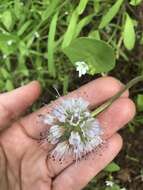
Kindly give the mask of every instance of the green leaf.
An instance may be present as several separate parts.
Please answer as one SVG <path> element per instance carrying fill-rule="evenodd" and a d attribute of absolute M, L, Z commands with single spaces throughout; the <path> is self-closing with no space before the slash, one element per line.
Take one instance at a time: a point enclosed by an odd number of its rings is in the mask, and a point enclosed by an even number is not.
<path fill-rule="evenodd" d="M 20 41 L 19 44 L 19 50 L 21 55 L 24 56 L 28 56 L 29 54 L 28 48 L 25 42 L 24 41 Z"/>
<path fill-rule="evenodd" d="M 130 5 L 135 6 L 139 5 L 142 1 L 143 0 L 131 0 L 130 3 Z"/>
<path fill-rule="evenodd" d="M 1 20 L 3 24 L 6 28 L 6 29 L 10 31 L 12 27 L 13 23 L 12 15 L 10 10 L 5 11 L 2 15 Z"/>
<path fill-rule="evenodd" d="M 119 10 L 121 5 L 122 4 L 124 0 L 117 0 L 115 4 L 111 7 L 105 15 L 104 14 L 101 20 L 101 22 L 99 26 L 99 29 L 102 29 L 107 26 L 114 17 L 115 17 Z"/>
<path fill-rule="evenodd" d="M 22 17 L 22 14 L 24 10 L 23 5 L 25 4 L 20 1 L 22 0 L 14 0 L 14 7 L 15 15 L 18 19 Z"/>
<path fill-rule="evenodd" d="M 78 61 L 83 61 L 88 64 L 89 68 L 89 72 L 90 74 L 94 74 L 103 72 L 107 72 L 114 68 L 115 64 L 115 58 L 113 49 L 107 44 L 105 42 L 93 39 L 85 38 L 87 37 L 84 37 L 73 40 L 69 46 L 64 49 L 63 50 L 63 51 L 73 64 Z"/>
<path fill-rule="evenodd" d="M 64 48 L 68 46 L 72 40 L 75 33 L 77 24 L 78 16 L 76 9 L 72 14 L 71 17 L 67 30 L 64 36 L 63 43 L 62 44 L 62 48 Z"/>
<path fill-rule="evenodd" d="M 118 166 L 115 162 L 111 162 L 104 170 L 108 172 L 115 172 L 120 171 L 120 169 L 119 164 Z"/>
<path fill-rule="evenodd" d="M 56 73 L 55 65 L 54 63 L 54 59 L 55 43 L 55 38 L 54 40 L 56 32 L 56 28 L 58 16 L 58 11 L 53 17 L 51 23 L 50 22 L 50 27 L 48 37 L 48 56 L 47 54 L 48 60 L 48 70 L 50 74 L 54 77 L 55 77 Z"/>
<path fill-rule="evenodd" d="M 0 49 L 4 54 L 8 55 L 14 53 L 15 53 L 19 40 L 20 39 L 16 36 L 7 34 L 0 34 Z"/>
<path fill-rule="evenodd" d="M 97 40 L 100 40 L 100 34 L 98 30 L 94 30 L 96 31 L 91 31 L 88 36 L 89 38 L 93 38 Z"/>
<path fill-rule="evenodd" d="M 84 11 L 89 0 L 80 0 L 79 4 L 77 8 L 78 15 L 81 15 Z"/>
<path fill-rule="evenodd" d="M 143 111 L 143 94 L 138 94 L 137 99 L 137 107 L 139 111 Z"/>
<path fill-rule="evenodd" d="M 67 75 L 65 75 L 63 81 L 63 95 L 66 95 L 68 93 L 69 81 L 69 76 Z"/>
<path fill-rule="evenodd" d="M 47 9 L 43 11 L 41 17 L 42 15 L 42 20 L 44 21 L 48 19 L 54 12 L 55 14 L 55 9 L 56 11 L 59 6 L 60 0 L 52 0 L 47 7 Z"/>
<path fill-rule="evenodd" d="M 10 76 L 10 73 L 3 67 L 0 68 L 0 73 L 3 78 L 5 79 L 10 78 L 11 74 Z"/>
<path fill-rule="evenodd" d="M 7 91 L 13 90 L 14 88 L 13 84 L 11 80 L 7 79 L 6 81 L 5 88 Z"/>
<path fill-rule="evenodd" d="M 123 36 L 123 41 L 125 46 L 128 50 L 132 50 L 134 47 L 136 38 L 135 33 L 134 26 L 133 22 L 131 18 L 128 14 L 126 14 L 125 27 L 124 25 Z"/>
<path fill-rule="evenodd" d="M 32 23 L 32 20 L 29 20 L 25 22 L 20 28 L 17 33 L 19 36 L 23 34 L 29 27 Z"/>
<path fill-rule="evenodd" d="M 80 20 L 78 24 L 77 23 L 76 31 L 74 37 L 77 37 L 80 33 L 81 31 L 86 25 L 90 23 L 92 19 L 95 14 L 91 14 L 87 16 Z"/>

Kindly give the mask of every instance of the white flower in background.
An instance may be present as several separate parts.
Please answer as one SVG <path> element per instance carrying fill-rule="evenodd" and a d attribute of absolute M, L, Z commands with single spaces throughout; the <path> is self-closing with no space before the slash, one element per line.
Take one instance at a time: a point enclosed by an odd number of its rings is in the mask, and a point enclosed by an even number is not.
<path fill-rule="evenodd" d="M 114 183 L 113 181 L 105 181 L 106 185 L 106 186 L 113 187 Z"/>
<path fill-rule="evenodd" d="M 11 46 L 13 42 L 13 40 L 8 40 L 10 41 L 7 41 L 8 46 Z"/>
<path fill-rule="evenodd" d="M 39 38 L 40 36 L 38 32 L 36 31 L 34 34 L 36 38 Z"/>
<path fill-rule="evenodd" d="M 88 108 L 89 103 L 81 98 L 69 98 L 71 99 L 63 100 L 59 106 L 55 107 L 51 114 L 43 115 L 42 118 L 43 123 L 51 126 L 49 130 L 48 131 L 46 138 L 48 142 L 55 145 L 55 147 L 51 153 L 52 157 L 59 160 L 63 159 L 66 154 L 71 154 L 73 155 L 75 160 L 77 160 L 81 158 L 92 151 L 96 148 L 103 143 L 101 136 L 103 132 L 97 119 L 93 118 Z"/>
<path fill-rule="evenodd" d="M 119 190 L 128 190 L 126 188 L 122 188 Z"/>
<path fill-rule="evenodd" d="M 67 11 L 63 14 L 68 15 L 70 13 Z"/>
<path fill-rule="evenodd" d="M 88 65 L 83 61 L 79 61 L 75 63 L 76 67 L 76 71 L 80 72 L 79 73 L 79 77 L 81 77 L 81 76 L 86 74 L 89 69 Z"/>
<path fill-rule="evenodd" d="M 3 56 L 3 59 L 6 59 L 8 57 L 5 53 Z"/>

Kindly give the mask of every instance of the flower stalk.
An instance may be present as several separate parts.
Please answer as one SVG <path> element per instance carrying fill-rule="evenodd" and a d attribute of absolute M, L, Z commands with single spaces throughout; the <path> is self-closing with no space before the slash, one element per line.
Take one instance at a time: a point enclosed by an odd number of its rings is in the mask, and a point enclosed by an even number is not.
<path fill-rule="evenodd" d="M 100 113 L 104 111 L 106 109 L 116 100 L 127 90 L 129 89 L 136 84 L 141 81 L 143 81 L 143 76 L 139 76 L 135 78 L 130 81 L 124 86 L 122 90 L 117 93 L 117 94 L 112 97 L 107 101 L 100 106 L 95 109 L 92 113 L 92 116 L 95 117 Z"/>
<path fill-rule="evenodd" d="M 101 145 L 104 143 L 102 136 L 104 132 L 97 118 L 97 115 L 106 109 L 116 100 L 127 90 L 137 83 L 143 80 L 143 75 L 135 78 L 128 83 L 127 83 L 125 87 L 115 95 L 92 112 L 89 109 L 89 102 L 85 101 L 82 97 L 65 99 L 61 101 L 61 103 L 53 109 L 53 110 L 50 114 L 46 114 L 42 116 L 42 121 L 45 125 L 49 126 L 45 137 L 47 142 L 56 146 L 51 152 L 51 157 L 57 160 L 63 160 L 66 155 L 72 156 L 75 161 L 79 160 L 83 157 L 97 149 Z"/>

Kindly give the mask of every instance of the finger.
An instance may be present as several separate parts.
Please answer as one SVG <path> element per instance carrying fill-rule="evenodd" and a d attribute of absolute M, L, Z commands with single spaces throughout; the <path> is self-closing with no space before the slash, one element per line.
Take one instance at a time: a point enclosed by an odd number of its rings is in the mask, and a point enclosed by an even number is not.
<path fill-rule="evenodd" d="M 100 78 L 95 80 L 70 93 L 66 96 L 62 98 L 75 97 L 81 97 L 86 100 L 90 103 L 90 107 L 92 108 L 96 106 L 102 102 L 108 99 L 117 93 L 123 86 L 119 81 L 111 77 L 102 77 Z M 43 126 L 43 124 L 38 121 L 38 115 L 41 114 L 50 113 L 54 106 L 57 105 L 61 98 L 57 99 L 59 100 L 53 101 L 55 102 L 41 109 L 37 112 L 31 114 L 20 121 L 21 125 L 26 131 L 28 135 L 35 137 L 39 136 L 40 131 L 42 131 L 45 126 Z M 126 97 L 128 96 L 128 92 L 125 92 L 122 96 Z"/>
<path fill-rule="evenodd" d="M 110 137 L 116 132 L 124 126 L 130 121 L 132 120 L 135 114 L 136 110 L 134 102 L 131 99 L 127 98 L 120 98 L 114 102 L 108 109 L 99 114 L 98 119 L 103 130 L 103 137 L 104 139 L 108 139 Z"/>
<path fill-rule="evenodd" d="M 94 153 L 93 154 L 92 158 L 90 155 L 86 160 L 84 159 L 79 162 L 80 163 L 75 163 L 70 166 L 66 169 L 58 176 L 55 179 L 53 183 L 53 190 L 60 190 L 64 189 L 71 190 L 79 190 L 83 188 L 88 182 L 104 168 L 107 164 L 111 162 L 118 153 L 120 150 L 122 146 L 122 141 L 121 137 L 117 134 L 114 135 L 114 136 L 109 139 L 106 146 L 97 153 L 98 152 Z"/>
<path fill-rule="evenodd" d="M 120 98 L 114 102 L 109 108 L 98 116 L 98 119 L 103 130 L 103 140 L 107 140 L 109 138 L 127 123 L 134 117 L 135 111 L 135 106 L 133 102 L 130 99 L 126 98 Z M 50 171 L 51 177 L 53 177 L 60 173 L 63 170 L 69 165 L 74 162 L 74 158 L 73 160 L 72 156 L 66 156 L 65 154 L 65 159 L 61 162 L 57 160 L 49 159 L 47 161 L 48 167 Z"/>
<path fill-rule="evenodd" d="M 30 106 L 32 105 L 35 100 L 39 97 L 40 91 L 40 86 L 38 82 L 34 81 L 29 84 L 22 87 L 18 88 L 17 89 L 10 92 L 4 93 L 5 94 L 0 94 L 0 129 L 1 129 L 5 126 L 7 126 L 10 122 L 12 120 L 16 118 L 25 110 Z"/>

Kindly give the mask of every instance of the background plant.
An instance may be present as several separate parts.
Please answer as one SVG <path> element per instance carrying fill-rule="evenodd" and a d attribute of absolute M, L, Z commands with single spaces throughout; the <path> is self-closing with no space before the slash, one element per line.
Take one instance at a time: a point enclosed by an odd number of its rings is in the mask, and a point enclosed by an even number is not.
<path fill-rule="evenodd" d="M 44 90 L 42 102 L 48 102 L 47 94 L 50 94 L 53 99 L 55 98 L 55 92 L 52 87 L 56 87 L 63 94 L 101 75 L 106 75 L 111 74 L 124 82 L 128 81 L 135 76 L 143 74 L 143 8 L 143 4 L 142 0 L 78 0 L 64 0 L 4 0 L 0 2 L 0 91 L 8 91 L 18 86 L 35 79 L 40 81 Z M 139 111 L 138 116 L 129 124 L 127 129 L 123 132 L 123 136 L 128 139 L 123 151 L 117 161 L 120 166 L 112 164 L 110 170 L 103 172 L 90 183 L 86 189 L 112 189 L 120 189 L 125 186 L 131 190 L 130 179 L 133 189 L 139 189 L 142 177 L 140 165 L 142 161 L 141 158 L 140 144 L 142 131 L 139 126 L 143 123 L 143 118 L 139 115 L 143 110 L 143 87 L 140 85 L 132 89 L 131 95 L 137 103 L 137 107 Z M 81 59 L 86 62 L 90 68 L 88 74 L 80 80 L 76 71 L 74 62 Z M 110 179 L 116 184 L 111 188 L 106 186 L 105 181 Z M 122 172 L 130 177 L 124 180 L 121 177 Z M 133 137 L 137 144 L 132 144 Z M 133 184 L 132 179 L 137 179 Z M 89 52 L 85 47 L 89 46 Z M 124 155 L 125 160 L 121 157 Z M 138 153 L 135 151 L 137 147 Z M 101 47 L 98 53 L 99 46 Z M 133 149 L 129 148 L 132 145 Z"/>

